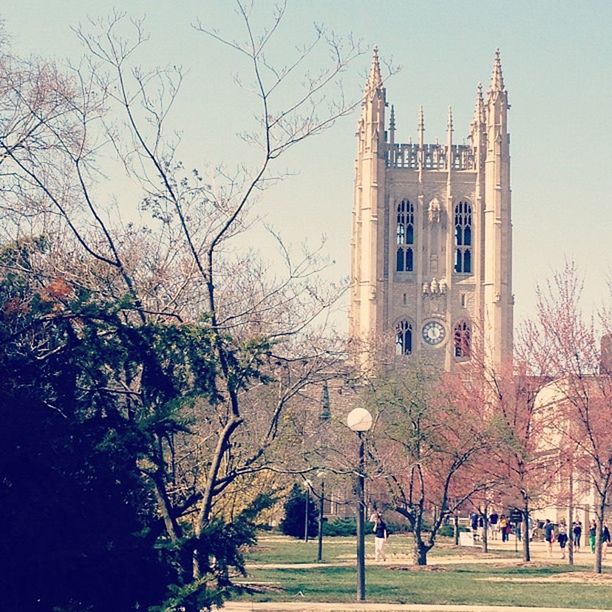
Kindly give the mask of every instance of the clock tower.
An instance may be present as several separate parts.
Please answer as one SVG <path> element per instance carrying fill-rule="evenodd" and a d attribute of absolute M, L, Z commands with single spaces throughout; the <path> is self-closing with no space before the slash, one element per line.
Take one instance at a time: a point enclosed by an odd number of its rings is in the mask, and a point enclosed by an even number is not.
<path fill-rule="evenodd" d="M 396 119 L 394 105 L 389 109 L 381 76 L 378 53 L 375 48 L 357 130 L 358 144 L 353 215 L 350 312 L 350 337 L 363 363 L 382 350 L 390 350 L 403 359 L 421 358 L 448 371 L 479 353 L 493 368 L 512 357 L 513 337 L 512 246 L 509 136 L 507 126 L 508 98 L 503 79 L 500 55 L 496 53 L 490 85 L 486 95 L 478 85 L 473 119 L 464 144 L 455 143 L 452 112 L 449 108 L 445 143 L 426 143 L 423 108 L 419 110 L 416 139 L 406 143 L 396 142 Z"/>

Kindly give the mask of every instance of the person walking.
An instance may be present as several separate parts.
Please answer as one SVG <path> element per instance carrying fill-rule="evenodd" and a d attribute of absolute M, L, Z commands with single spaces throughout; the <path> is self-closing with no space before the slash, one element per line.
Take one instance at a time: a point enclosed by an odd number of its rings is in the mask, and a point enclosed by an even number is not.
<path fill-rule="evenodd" d="M 508 540 L 508 536 L 509 526 L 508 521 L 505 515 L 503 514 L 502 514 L 499 521 L 499 530 L 500 528 L 502 542 L 507 542 Z"/>
<path fill-rule="evenodd" d="M 484 518 L 481 514 L 478 519 L 478 535 L 480 542 L 484 542 L 484 538 L 485 524 Z"/>
<path fill-rule="evenodd" d="M 548 551 L 549 557 L 552 556 L 552 544 L 554 540 L 554 526 L 547 517 L 544 526 L 544 537 L 547 544 Z"/>
<path fill-rule="evenodd" d="M 596 524 L 595 520 L 591 520 L 589 531 L 589 540 L 590 548 L 592 553 L 595 553 L 596 535 Z"/>
<path fill-rule="evenodd" d="M 498 522 L 499 520 L 499 514 L 495 511 L 489 516 L 489 524 L 490 524 L 492 540 L 498 540 L 499 526 Z"/>
<path fill-rule="evenodd" d="M 602 559 L 606 559 L 607 555 L 607 551 L 611 540 L 611 535 L 607 523 L 604 523 L 601 539 L 602 539 Z"/>
<path fill-rule="evenodd" d="M 374 516 L 374 525 L 373 529 L 375 536 L 375 561 L 386 561 L 385 546 L 388 536 L 387 528 L 381 514 L 378 511 Z"/>
<path fill-rule="evenodd" d="M 566 522 L 564 518 L 562 518 L 559 524 L 557 538 L 561 551 L 561 558 L 564 559 L 566 558 L 565 550 L 568 539 L 567 529 Z"/>
<path fill-rule="evenodd" d="M 574 546 L 577 551 L 579 551 L 581 546 L 582 525 L 581 521 L 575 521 L 572 529 Z"/>
<path fill-rule="evenodd" d="M 473 544 L 476 545 L 478 541 L 478 515 L 475 511 L 470 514 L 470 523 L 472 532 L 472 536 Z"/>
<path fill-rule="evenodd" d="M 512 524 L 512 529 L 518 542 L 522 542 L 522 522 L 517 521 L 513 521 Z"/>

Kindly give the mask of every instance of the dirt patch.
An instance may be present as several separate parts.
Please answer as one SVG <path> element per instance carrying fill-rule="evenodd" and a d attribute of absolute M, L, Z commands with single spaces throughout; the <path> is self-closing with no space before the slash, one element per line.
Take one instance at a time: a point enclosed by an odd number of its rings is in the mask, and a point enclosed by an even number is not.
<path fill-rule="evenodd" d="M 448 572 L 450 568 L 447 568 L 435 565 L 417 566 L 419 565 L 399 566 L 395 566 L 391 565 L 386 568 L 387 569 L 394 571 L 426 572 Z"/>
<path fill-rule="evenodd" d="M 268 582 L 251 581 L 247 582 L 240 582 L 239 585 L 245 589 L 252 593 L 258 593 L 283 592 L 286 590 L 277 582 Z"/>
<path fill-rule="evenodd" d="M 551 563 L 541 562 L 535 562 L 533 561 L 527 562 L 519 561 L 515 566 L 519 568 L 532 569 L 542 569 L 551 567 Z M 501 564 L 500 567 L 504 567 Z"/>
<path fill-rule="evenodd" d="M 526 577 L 508 576 L 480 578 L 476 580 L 492 582 L 538 583 L 559 583 L 557 582 L 589 584 L 600 586 L 612 586 L 612 574 L 599 574 L 592 572 L 568 572 L 556 574 L 550 576 L 532 577 Z M 537 566 L 528 564 L 522 564 L 526 567 L 533 568 Z"/>

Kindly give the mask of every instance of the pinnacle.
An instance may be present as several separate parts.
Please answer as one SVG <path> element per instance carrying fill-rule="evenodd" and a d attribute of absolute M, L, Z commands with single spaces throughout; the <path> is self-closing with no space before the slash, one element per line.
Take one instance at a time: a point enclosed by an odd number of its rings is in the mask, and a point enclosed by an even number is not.
<path fill-rule="evenodd" d="M 425 124 L 423 106 L 420 106 L 419 110 L 418 119 L 418 129 L 420 130 L 424 130 L 425 128 Z"/>
<path fill-rule="evenodd" d="M 381 88 L 383 83 L 381 74 L 379 57 L 378 46 L 373 47 L 373 53 L 371 66 L 367 84 L 365 89 L 369 92 L 373 92 Z"/>
<path fill-rule="evenodd" d="M 489 92 L 500 92 L 504 90 L 504 85 L 502 69 L 500 53 L 500 49 L 498 47 L 496 50 L 494 64 L 492 74 L 490 87 Z"/>
<path fill-rule="evenodd" d="M 474 112 L 474 116 L 473 123 L 476 124 L 480 123 L 484 123 L 485 119 L 484 100 L 483 91 L 483 87 L 480 81 L 477 86 L 477 91 Z"/>

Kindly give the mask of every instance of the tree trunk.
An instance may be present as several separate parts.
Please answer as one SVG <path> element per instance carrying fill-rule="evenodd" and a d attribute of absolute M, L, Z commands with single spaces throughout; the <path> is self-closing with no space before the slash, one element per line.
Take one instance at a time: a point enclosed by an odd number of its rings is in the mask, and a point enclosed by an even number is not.
<path fill-rule="evenodd" d="M 488 507 L 485 506 L 483 517 L 483 521 L 482 542 L 482 551 L 487 554 L 488 550 Z"/>
<path fill-rule="evenodd" d="M 242 417 L 230 417 L 227 423 L 218 435 L 217 443 L 215 448 L 207 475 L 207 483 L 203 492 L 202 501 L 202 505 L 198 514 L 194 531 L 197 539 L 196 552 L 194 556 L 193 572 L 195 578 L 202 578 L 203 574 L 198 549 L 201 536 L 209 520 L 214 496 L 214 489 L 221 466 L 221 462 L 228 447 L 229 441 L 235 429 L 243 423 Z"/>
<path fill-rule="evenodd" d="M 574 511 L 573 504 L 574 506 L 573 491 L 573 462 L 570 460 L 570 467 L 568 487 L 569 491 L 568 492 L 569 499 L 568 506 L 568 521 L 567 525 L 568 537 L 568 564 L 573 567 L 574 563 L 574 552 L 573 531 Z"/>
<path fill-rule="evenodd" d="M 420 532 L 418 533 L 415 532 L 414 536 L 413 557 L 413 564 L 421 566 L 427 566 L 427 554 L 429 549 L 426 545 L 422 540 Z"/>
<path fill-rule="evenodd" d="M 530 562 L 531 558 L 530 553 L 530 540 L 529 517 L 529 501 L 525 499 L 524 501 L 523 516 L 523 521 L 521 525 L 519 525 L 519 529 L 522 529 L 523 538 L 522 539 L 522 544 L 523 562 Z"/>
<path fill-rule="evenodd" d="M 181 535 L 180 528 L 176 520 L 172 515 L 171 506 L 163 481 L 162 476 L 158 473 L 150 476 L 154 483 L 154 491 L 157 503 L 157 507 L 163 520 L 166 531 L 173 544 L 177 544 Z"/>
<path fill-rule="evenodd" d="M 602 551 L 601 532 L 602 530 L 600 525 L 598 525 L 596 531 L 595 551 L 594 566 L 594 572 L 600 574 L 602 573 Z"/>
<path fill-rule="evenodd" d="M 318 532 L 318 544 L 317 561 L 322 563 L 323 557 L 323 536 L 324 514 L 325 487 L 323 480 L 321 483 L 320 500 L 319 509 Z"/>
<path fill-rule="evenodd" d="M 597 517 L 595 548 L 594 573 L 602 574 L 602 554 L 603 550 L 602 541 L 602 533 L 604 525 L 606 498 L 607 497 L 603 496 L 600 500 L 600 506 L 596 512 Z"/>
<path fill-rule="evenodd" d="M 306 544 L 309 540 L 309 516 L 310 494 L 310 489 L 307 483 L 306 492 L 305 504 L 304 525 L 304 535 L 303 539 Z"/>
<path fill-rule="evenodd" d="M 460 536 L 459 516 L 457 512 L 455 512 L 454 517 L 454 542 L 455 546 L 459 546 Z"/>

